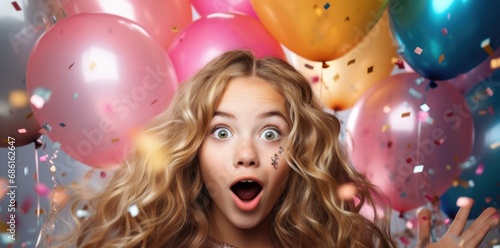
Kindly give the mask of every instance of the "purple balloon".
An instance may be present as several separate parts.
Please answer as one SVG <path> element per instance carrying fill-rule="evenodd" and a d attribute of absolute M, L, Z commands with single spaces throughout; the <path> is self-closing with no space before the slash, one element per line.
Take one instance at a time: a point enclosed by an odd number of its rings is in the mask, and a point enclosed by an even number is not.
<path fill-rule="evenodd" d="M 348 120 L 347 129 L 352 138 L 347 142 L 353 164 L 359 171 L 367 175 L 368 179 L 390 197 L 393 210 L 406 211 L 419 207 L 440 196 L 450 187 L 452 182 L 461 172 L 460 164 L 468 159 L 472 151 L 473 139 L 473 121 L 465 99 L 458 89 L 447 83 L 439 83 L 437 88 L 429 88 L 429 81 L 414 73 L 405 73 L 388 77 L 377 84 L 366 93 L 354 106 Z"/>
<path fill-rule="evenodd" d="M 173 41 L 168 51 L 175 68 L 179 82 L 182 82 L 188 78 L 217 56 L 227 51 L 239 49 L 251 50 L 258 57 L 272 56 L 286 59 L 285 55 L 281 46 L 259 21 L 249 16 L 235 13 L 217 13 L 202 17 L 189 25 L 178 34 Z"/>

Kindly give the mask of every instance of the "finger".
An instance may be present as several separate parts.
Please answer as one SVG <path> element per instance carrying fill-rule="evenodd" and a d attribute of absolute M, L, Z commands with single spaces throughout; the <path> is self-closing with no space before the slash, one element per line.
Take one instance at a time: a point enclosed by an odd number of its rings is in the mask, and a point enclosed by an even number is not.
<path fill-rule="evenodd" d="M 481 242 L 482 242 L 489 231 L 491 229 L 492 225 L 488 223 L 486 223 L 480 227 L 469 240 L 466 241 L 462 247 L 478 247 Z"/>
<path fill-rule="evenodd" d="M 483 226 L 486 224 L 490 224 L 490 226 L 494 226 L 498 220 L 493 216 L 497 215 L 497 211 L 495 208 L 491 207 L 486 209 L 478 216 L 478 217 L 462 235 L 461 237 L 466 240 L 468 240 L 473 236 L 475 236 L 477 231 Z"/>
<path fill-rule="evenodd" d="M 457 201 L 457 206 L 461 207 L 458 212 L 455 218 L 450 227 L 448 232 L 457 236 L 460 236 L 464 228 L 473 203 L 473 199 L 465 197 L 459 197 Z"/>
<path fill-rule="evenodd" d="M 429 242 L 430 238 L 431 216 L 431 211 L 425 208 L 418 212 L 418 226 L 419 224 L 418 233 L 418 239 L 417 246 L 418 248 L 422 248 L 426 246 Z"/>

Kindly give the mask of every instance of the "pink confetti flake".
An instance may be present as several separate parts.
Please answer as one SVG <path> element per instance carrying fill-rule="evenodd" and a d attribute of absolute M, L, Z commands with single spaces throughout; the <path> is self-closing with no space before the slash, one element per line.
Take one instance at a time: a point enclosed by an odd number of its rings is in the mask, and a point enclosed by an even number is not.
<path fill-rule="evenodd" d="M 408 238 L 404 236 L 400 236 L 399 238 L 402 243 L 406 245 L 409 245 L 411 243 L 409 239 Z"/>
<path fill-rule="evenodd" d="M 482 163 L 480 163 L 476 169 L 475 173 L 477 174 L 475 175 L 481 175 L 484 171 L 484 164 Z"/>
<path fill-rule="evenodd" d="M 18 129 L 18 133 L 22 134 L 27 132 L 28 131 L 24 128 L 20 129 Z"/>
<path fill-rule="evenodd" d="M 442 28 L 441 30 L 442 34 L 446 36 L 448 33 L 448 32 L 447 28 Z"/>
<path fill-rule="evenodd" d="M 434 198 L 427 194 L 425 194 L 424 197 L 428 200 L 432 202 L 434 202 Z"/>
<path fill-rule="evenodd" d="M 41 183 L 40 183 L 35 186 L 35 192 L 39 195 L 45 197 L 49 194 L 50 190 L 45 184 Z"/>
<path fill-rule="evenodd" d="M 319 76 L 314 76 L 311 78 L 311 82 L 313 83 L 315 83 L 319 82 Z"/>
<path fill-rule="evenodd" d="M 451 219 L 450 218 L 446 218 L 444 221 L 445 224 L 450 224 L 451 223 Z"/>
<path fill-rule="evenodd" d="M 12 4 L 16 11 L 21 11 L 22 10 L 18 3 L 15 1 L 13 2 L 12 3 Z"/>
<path fill-rule="evenodd" d="M 32 204 L 32 199 L 30 198 L 26 198 L 22 203 L 20 207 L 21 213 L 26 214 L 28 213 L 31 208 Z"/>
<path fill-rule="evenodd" d="M 457 200 L 456 204 L 458 207 L 469 206 L 473 203 L 472 202 L 471 198 L 465 197 L 459 197 Z"/>
<path fill-rule="evenodd" d="M 35 94 L 31 96 L 30 100 L 31 104 L 33 104 L 37 109 L 41 109 L 44 106 L 45 102 L 45 100 L 40 96 Z"/>
<path fill-rule="evenodd" d="M 406 159 L 406 163 L 411 164 L 409 163 L 413 162 L 413 159 L 411 157 Z"/>
<path fill-rule="evenodd" d="M 494 115 L 494 110 L 493 106 L 489 106 L 488 109 L 488 111 L 490 115 Z"/>
<path fill-rule="evenodd" d="M 492 97 L 494 93 L 492 89 L 488 87 L 486 90 L 486 93 L 491 97 Z"/>
<path fill-rule="evenodd" d="M 423 49 L 419 47 L 416 47 L 414 51 L 414 53 L 417 53 L 415 54 L 420 55 L 423 51 Z"/>
<path fill-rule="evenodd" d="M 418 113 L 418 120 L 421 122 L 426 122 L 427 118 L 429 117 L 429 113 L 428 112 L 420 111 Z"/>
<path fill-rule="evenodd" d="M 44 156 L 40 156 L 39 159 L 41 162 L 46 162 L 47 161 L 47 157 L 45 154 Z"/>

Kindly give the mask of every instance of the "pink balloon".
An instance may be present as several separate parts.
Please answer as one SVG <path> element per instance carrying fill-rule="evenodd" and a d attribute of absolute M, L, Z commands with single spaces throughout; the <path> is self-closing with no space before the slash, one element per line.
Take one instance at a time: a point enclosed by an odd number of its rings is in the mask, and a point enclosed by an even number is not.
<path fill-rule="evenodd" d="M 80 13 L 91 12 L 100 12 L 118 15 L 134 21 L 139 24 L 146 29 L 166 50 L 177 33 L 190 23 L 192 22 L 192 16 L 190 0 L 112 0 L 66 0 L 62 2 L 64 9 L 69 16 Z"/>
<path fill-rule="evenodd" d="M 205 16 L 213 13 L 228 12 L 237 12 L 245 14 L 253 17 L 258 19 L 258 18 L 249 0 L 219 0 L 215 1 L 199 0 L 191 0 L 192 4 L 195 9 L 201 16 Z"/>
<path fill-rule="evenodd" d="M 246 15 L 231 13 L 217 13 L 202 17 L 188 26 L 176 36 L 168 51 L 176 70 L 179 82 L 182 82 L 195 73 L 211 60 L 224 52 L 237 49 L 246 49 L 254 52 L 257 57 L 273 56 L 286 59 L 280 44 L 271 35 L 258 20 Z"/>
<path fill-rule="evenodd" d="M 165 50 L 139 25 L 122 17 L 101 13 L 85 13 L 68 17 L 57 23 L 38 40 L 30 56 L 27 69 L 27 89 L 31 97 L 31 107 L 36 118 L 54 142 L 59 142 L 62 150 L 74 158 L 90 166 L 107 166 L 121 161 L 128 147 L 127 143 L 131 140 L 130 134 L 165 109 L 177 88 L 177 81 L 172 64 Z"/>
<path fill-rule="evenodd" d="M 457 88 L 463 93 L 467 92 L 472 88 L 478 83 L 489 77 L 493 72 L 495 67 L 496 69 L 500 67 L 498 64 L 492 68 L 492 60 L 497 60 L 500 56 L 500 49 L 498 49 L 484 61 L 480 64 L 466 73 L 458 75 L 457 77 L 444 81 L 451 84 Z"/>
<path fill-rule="evenodd" d="M 472 151 L 473 139 L 473 122 L 466 101 L 458 89 L 447 83 L 439 83 L 437 88 L 428 88 L 428 80 L 424 80 L 416 73 L 405 73 L 388 77 L 369 90 L 354 106 L 348 120 L 347 131 L 351 136 L 347 141 L 352 162 L 356 169 L 365 174 L 371 182 L 380 187 L 382 191 L 390 197 L 393 210 L 407 211 L 423 205 L 442 194 L 450 187 L 452 182 L 461 173 L 460 164 L 468 159 Z"/>

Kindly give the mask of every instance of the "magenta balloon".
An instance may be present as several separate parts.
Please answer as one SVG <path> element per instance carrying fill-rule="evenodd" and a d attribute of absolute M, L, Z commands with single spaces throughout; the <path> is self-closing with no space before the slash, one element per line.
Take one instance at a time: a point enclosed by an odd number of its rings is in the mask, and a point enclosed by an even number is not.
<path fill-rule="evenodd" d="M 367 175 L 368 179 L 390 197 L 393 210 L 407 211 L 423 205 L 444 193 L 461 171 L 459 165 L 468 159 L 472 151 L 473 139 L 473 121 L 464 98 L 458 89 L 447 83 L 440 83 L 437 88 L 427 88 L 428 80 L 424 81 L 417 73 L 405 73 L 388 77 L 377 84 L 366 93 L 354 106 L 348 120 L 347 129 L 352 139 L 347 139 L 350 155 L 354 166 L 361 172 Z M 426 112 L 422 111 L 426 106 L 430 109 Z"/>
<path fill-rule="evenodd" d="M 286 60 L 285 55 L 281 47 L 280 43 L 275 40 L 259 21 L 246 15 L 231 13 L 216 13 L 201 18 L 195 21 L 188 26 L 176 36 L 170 47 L 168 52 L 176 70 L 179 82 L 182 82 L 195 73 L 211 60 L 224 52 L 237 49 L 246 49 L 254 52 L 257 57 L 272 56 L 279 57 Z"/>
<path fill-rule="evenodd" d="M 74 158 L 90 166 L 107 166 L 121 161 L 131 139 L 130 134 L 165 109 L 177 88 L 177 81 L 172 64 L 165 50 L 139 25 L 122 17 L 101 13 L 85 13 L 68 17 L 57 23 L 38 40 L 30 56 L 27 69 L 27 89 L 31 97 L 31 107 L 37 120 L 48 131 L 48 136 L 54 141 L 60 143 L 62 150 Z M 45 99 L 45 104 L 40 108 L 34 105 L 36 98 Z"/>
<path fill-rule="evenodd" d="M 253 17 L 258 18 L 249 0 L 219 0 L 215 1 L 199 0 L 191 0 L 191 2 L 196 11 L 202 16 L 205 16 L 213 13 L 230 12 L 239 12 Z"/>
<path fill-rule="evenodd" d="M 178 32 L 192 22 L 192 18 L 191 5 L 189 0 L 98 0 L 62 0 L 63 7 L 69 16 L 80 13 L 93 12 L 100 12 L 118 15 L 134 21 L 144 27 L 166 50 L 173 39 Z"/>

